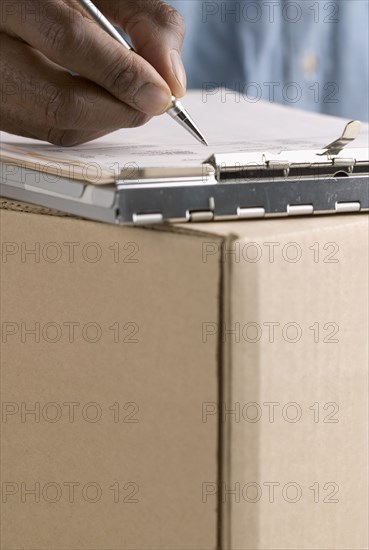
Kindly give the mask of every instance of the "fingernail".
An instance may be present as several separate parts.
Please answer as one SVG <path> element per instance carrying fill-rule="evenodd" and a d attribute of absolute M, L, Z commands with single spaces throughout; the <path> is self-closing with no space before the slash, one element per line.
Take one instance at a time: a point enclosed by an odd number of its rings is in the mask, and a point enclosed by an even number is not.
<path fill-rule="evenodd" d="M 154 115 L 162 113 L 166 111 L 169 106 L 171 99 L 170 93 L 165 91 L 166 90 L 151 83 L 146 83 L 139 89 L 134 98 L 136 104 L 138 109 L 150 115 Z"/>
<path fill-rule="evenodd" d="M 186 88 L 186 75 L 184 67 L 181 58 L 177 50 L 172 50 L 170 56 L 171 56 L 172 68 L 174 74 L 178 82 L 185 91 Z"/>

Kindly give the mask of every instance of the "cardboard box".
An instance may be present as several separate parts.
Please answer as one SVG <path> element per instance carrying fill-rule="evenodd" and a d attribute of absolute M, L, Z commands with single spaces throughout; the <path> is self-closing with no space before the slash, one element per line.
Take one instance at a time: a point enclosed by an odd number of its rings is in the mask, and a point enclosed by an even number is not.
<path fill-rule="evenodd" d="M 68 218 L 3 211 L 1 215 L 3 246 L 2 300 L 3 340 L 3 473 L 3 548 L 85 549 L 210 548 L 216 545 L 216 504 L 204 506 L 201 500 L 201 480 L 217 478 L 217 427 L 201 423 L 201 402 L 217 399 L 217 344 L 202 345 L 200 315 L 217 320 L 220 272 L 211 261 L 198 272 L 201 236 L 126 229 Z M 36 496 L 25 493 L 38 483 Z M 25 411 L 34 408 L 37 416 Z M 19 254 L 11 254 L 19 244 Z M 36 328 L 36 335 L 26 332 Z"/>
<path fill-rule="evenodd" d="M 368 482 L 368 215 L 269 220 L 141 229 L 110 226 L 53 214 L 41 209 L 7 203 L 1 212 L 2 250 L 1 266 L 2 352 L 2 548 L 31 550 L 276 549 L 367 549 Z"/>

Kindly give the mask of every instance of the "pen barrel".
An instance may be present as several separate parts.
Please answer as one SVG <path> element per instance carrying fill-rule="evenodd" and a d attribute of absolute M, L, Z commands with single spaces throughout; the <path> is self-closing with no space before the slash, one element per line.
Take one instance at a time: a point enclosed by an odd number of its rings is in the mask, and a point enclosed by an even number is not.
<path fill-rule="evenodd" d="M 124 39 L 118 31 L 101 12 L 93 3 L 91 0 L 78 0 L 79 4 L 83 7 L 100 26 L 102 28 L 113 38 L 128 49 L 133 50 L 132 46 Z"/>
<path fill-rule="evenodd" d="M 172 118 L 176 118 L 182 114 L 184 110 L 183 106 L 182 105 L 178 99 L 173 96 L 172 97 L 172 105 L 166 113 L 170 115 Z"/>
<path fill-rule="evenodd" d="M 168 114 L 181 125 L 199 141 L 205 145 L 207 143 L 201 133 L 193 121 L 180 102 L 172 95 L 172 106 L 165 112 Z M 111 36 L 128 49 L 135 52 L 134 48 L 123 38 L 117 30 L 100 11 L 93 3 L 91 0 L 77 0 L 101 27 Z"/>

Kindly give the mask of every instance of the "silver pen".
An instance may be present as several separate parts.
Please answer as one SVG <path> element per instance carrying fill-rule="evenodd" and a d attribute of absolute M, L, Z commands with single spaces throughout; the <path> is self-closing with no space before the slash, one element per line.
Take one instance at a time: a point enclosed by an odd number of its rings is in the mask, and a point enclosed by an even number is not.
<path fill-rule="evenodd" d="M 180 101 L 173 96 L 172 97 L 172 105 L 167 112 L 169 115 L 183 127 L 200 142 L 205 145 L 208 145 L 204 137 L 191 117 L 182 105 Z M 79 4 L 86 9 L 89 13 L 103 29 L 121 44 L 130 50 L 134 51 L 133 49 L 108 20 L 92 2 L 91 0 L 78 0 Z"/>

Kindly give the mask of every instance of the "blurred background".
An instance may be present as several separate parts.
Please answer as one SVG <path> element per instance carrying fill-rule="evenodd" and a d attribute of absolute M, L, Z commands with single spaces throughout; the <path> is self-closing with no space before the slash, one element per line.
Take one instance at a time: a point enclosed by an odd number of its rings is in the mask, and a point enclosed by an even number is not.
<path fill-rule="evenodd" d="M 368 18 L 369 4 L 368 0 L 195 0 L 168 0 L 185 18 L 187 29 L 183 55 L 188 78 L 188 88 L 209 90 L 213 87 L 226 87 L 242 93 L 242 100 L 253 102 L 263 100 L 285 104 L 294 107 L 368 122 L 369 91 L 368 86 L 369 49 L 368 38 L 369 22 Z M 230 93 L 226 99 L 233 100 Z"/>

